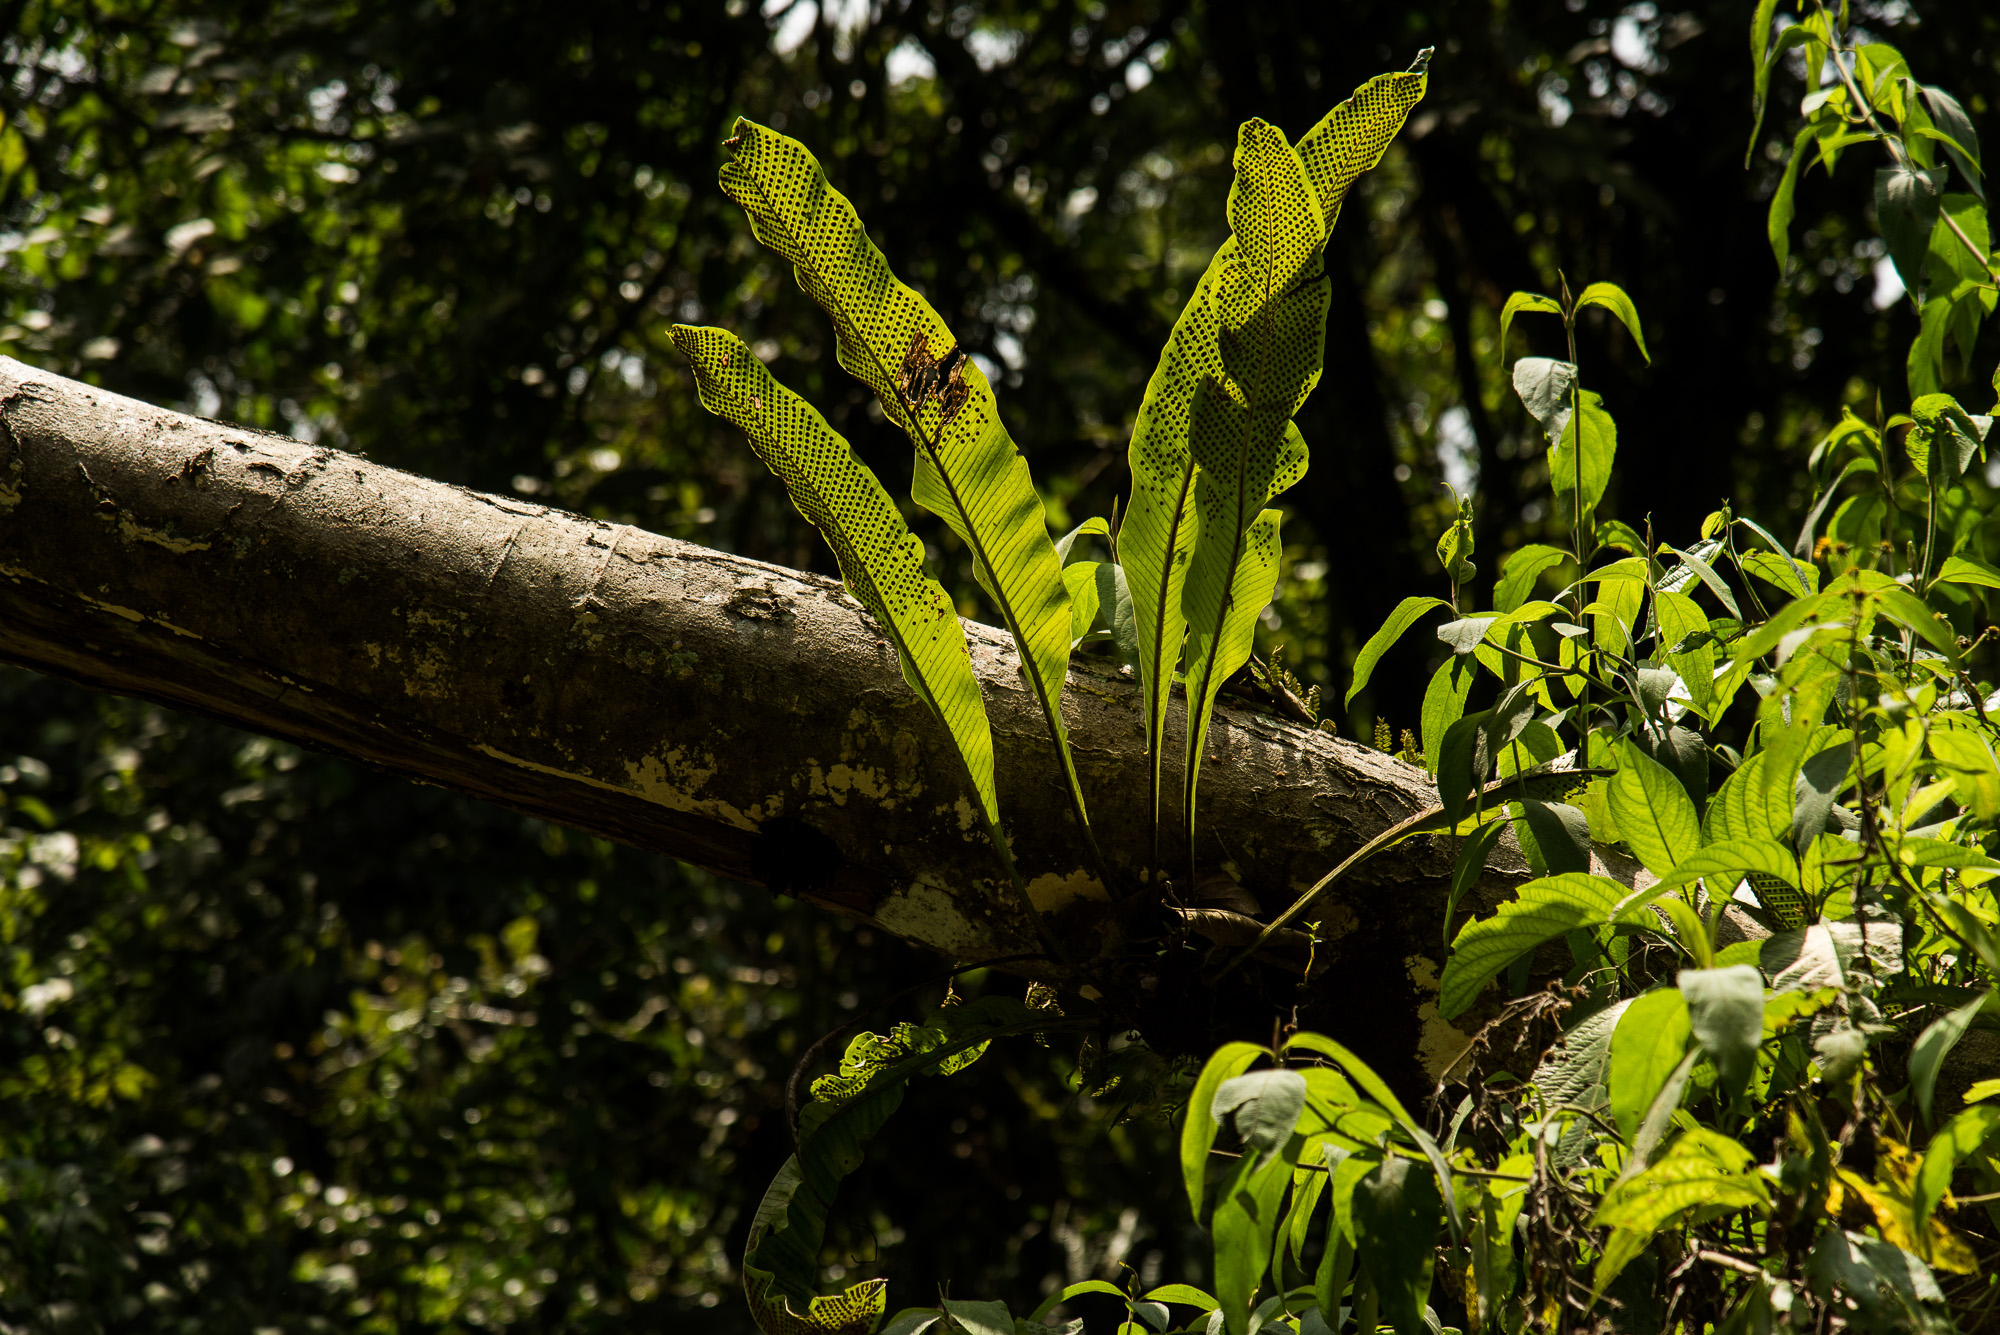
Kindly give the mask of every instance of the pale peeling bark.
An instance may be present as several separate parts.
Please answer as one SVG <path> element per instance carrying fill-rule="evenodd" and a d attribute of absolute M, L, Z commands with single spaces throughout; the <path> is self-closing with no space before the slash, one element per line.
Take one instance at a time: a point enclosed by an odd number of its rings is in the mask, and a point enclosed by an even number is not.
<path fill-rule="evenodd" d="M 91 686 L 175 705 L 791 893 L 964 961 L 1036 951 L 1035 936 L 1003 882 L 944 733 L 901 679 L 894 654 L 865 612 L 832 581 L 627 528 L 431 481 L 299 441 L 180 415 L 0 359 L 0 658 Z M 1380 753 L 1300 728 L 1225 697 L 1210 737 L 1198 862 L 1232 872 L 1271 914 L 1369 836 L 1435 801 L 1422 772 Z M 1434 1010 L 1448 841 L 1416 840 L 1366 865 L 1316 912 L 1334 960 L 1312 985 L 1312 1008 L 1378 1058 L 1435 1073 L 1465 1042 Z M 1105 889 L 1083 869 L 1058 769 L 1004 633 L 967 626 L 994 726 L 1003 814 L 1033 896 L 1079 959 L 1114 943 Z M 1116 874 L 1136 881 L 1145 852 L 1142 732 L 1132 682 L 1097 662 L 1077 661 L 1064 707 L 1098 835 Z M 1144 964 L 1111 971 L 1144 1004 L 1200 1010 L 1185 979 L 1148 980 Z M 1522 875 L 1518 857 L 1503 853 L 1485 898 Z M 1162 1022 L 1198 1031 L 1201 1014 Z"/>

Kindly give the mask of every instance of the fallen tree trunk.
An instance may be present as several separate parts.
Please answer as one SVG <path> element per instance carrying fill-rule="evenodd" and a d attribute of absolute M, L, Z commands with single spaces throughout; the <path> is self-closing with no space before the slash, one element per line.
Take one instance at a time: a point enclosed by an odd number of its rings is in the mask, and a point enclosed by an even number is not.
<path fill-rule="evenodd" d="M 140 696 L 440 785 L 797 896 L 965 961 L 1034 951 L 1036 938 L 985 841 L 945 736 L 902 680 L 893 651 L 867 614 L 832 581 L 623 527 L 442 484 L 292 439 L 179 415 L 0 359 L 0 658 L 104 690 Z M 1196 863 L 1230 873 L 1271 913 L 1373 834 L 1435 800 L 1420 769 L 1226 701 L 1215 716 Z M 1317 911 L 1333 965 L 1313 985 L 1320 1013 L 1366 1011 L 1370 1055 L 1436 1071 L 1465 1041 L 1433 1008 L 1450 848 L 1418 839 L 1367 864 Z M 1104 888 L 1082 867 L 1056 764 L 1004 633 L 967 626 L 994 728 L 1002 809 L 1032 895 L 1080 959 L 1121 945 Z M 1078 660 L 1064 695 L 1078 766 L 1113 874 L 1136 884 L 1145 850 L 1142 732 L 1131 682 L 1115 668 Z M 1523 874 L 1518 857 L 1502 857 L 1489 891 Z M 1137 988 L 1175 990 L 1141 968 Z"/>

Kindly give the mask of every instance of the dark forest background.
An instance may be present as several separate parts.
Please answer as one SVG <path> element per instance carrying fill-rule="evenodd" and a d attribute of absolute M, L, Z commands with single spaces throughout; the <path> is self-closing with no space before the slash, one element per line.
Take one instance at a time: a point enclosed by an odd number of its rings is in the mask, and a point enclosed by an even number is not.
<path fill-rule="evenodd" d="M 325 442 L 396 466 L 829 573 L 831 561 L 731 429 L 702 414 L 664 331 L 676 319 L 735 328 L 899 490 L 908 450 L 835 364 L 825 323 L 713 184 L 724 137 L 743 114 L 805 140 L 892 258 L 991 368 L 1059 530 L 1111 507 L 1132 412 L 1179 305 L 1220 238 L 1236 123 L 1260 115 L 1297 136 L 1359 82 L 1435 46 L 1430 94 L 1334 231 L 1327 375 L 1299 419 L 1315 465 L 1284 505 L 1289 569 L 1263 640 L 1334 695 L 1356 649 L 1402 595 L 1445 589 L 1431 548 L 1460 490 L 1474 496 L 1482 597 L 1505 551 L 1551 535 L 1544 454 L 1508 389 L 1496 318 L 1510 290 L 1617 281 L 1644 314 L 1653 363 L 1590 316 L 1580 364 L 1620 424 L 1611 512 L 1683 544 L 1724 495 L 1784 534 L 1805 509 L 1807 452 L 1843 407 L 1906 406 L 1900 355 L 1916 325 L 1881 266 L 1859 157 L 1801 183 L 1791 285 L 1781 294 L 1763 219 L 1801 88 L 1787 78 L 1750 162 L 1749 4 L 1515 0 L 1318 3 L 623 3 L 222 3 L 16 0 L 0 34 L 0 351 L 143 399 Z M 749 1211 L 786 1152 L 783 1081 L 817 1036 L 945 963 L 764 892 L 195 719 L 10 671 L 0 673 L 0 1315 L 8 1331 L 747 1330 L 733 1276 Z M 1076 1052 L 1021 1045 L 910 1101 L 841 1206 L 828 1275 L 888 1274 L 894 1302 L 999 1293 L 1016 1302 L 1087 1275 L 1200 1278 L 1163 1121 L 1076 1089 Z M 2000 16 L 1983 5 L 1862 1 L 1863 22 L 1988 126 Z M 1414 725 L 1428 650 L 1409 640 L 1339 722 L 1345 736 Z M 948 584 L 972 585 L 943 526 L 912 513 Z M 1554 322 L 1522 320 L 1509 351 L 1558 352 Z"/>

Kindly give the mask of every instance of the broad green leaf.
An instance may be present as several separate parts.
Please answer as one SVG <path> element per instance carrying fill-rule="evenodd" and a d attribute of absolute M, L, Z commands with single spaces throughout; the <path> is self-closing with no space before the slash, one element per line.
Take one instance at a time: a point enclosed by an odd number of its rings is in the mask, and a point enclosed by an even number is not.
<path fill-rule="evenodd" d="M 1990 990 L 1932 1022 L 1918 1037 L 1910 1052 L 1909 1069 L 1911 1089 L 1926 1122 L 1931 1120 L 1936 1081 L 1944 1059 L 1963 1036 L 1979 1013 L 1996 994 Z"/>
<path fill-rule="evenodd" d="M 1268 602 L 1278 574 L 1280 515 L 1263 507 L 1305 474 L 1306 443 L 1290 420 L 1319 379 L 1330 288 L 1322 275 L 1298 281 L 1326 238 L 1317 200 L 1300 159 L 1276 129 L 1254 119 L 1240 129 L 1228 214 L 1239 252 L 1224 263 L 1211 292 L 1219 317 L 1218 340 L 1224 373 L 1196 387 L 1187 443 L 1195 465 L 1194 502 L 1199 521 L 1182 596 L 1188 627 L 1186 661 L 1188 715 L 1183 817 L 1191 848 L 1196 821 L 1198 782 L 1214 700 L 1221 684 L 1249 659 L 1257 616 Z"/>
<path fill-rule="evenodd" d="M 1539 875 L 1588 871 L 1591 843 L 1587 819 L 1580 810 L 1566 804 L 1527 800 L 1516 804 L 1522 814 L 1513 822 L 1517 840 L 1533 871 Z"/>
<path fill-rule="evenodd" d="M 1724 899 L 1733 893 L 1738 882 L 1750 874 L 1769 876 L 1795 887 L 1800 878 L 1796 859 L 1784 844 L 1772 839 L 1741 838 L 1718 841 L 1690 854 L 1675 865 L 1654 889 L 1667 891 L 1706 877 L 1711 898 Z"/>
<path fill-rule="evenodd" d="M 1188 1102 L 1181 1138 L 1181 1165 L 1193 1215 L 1199 1220 L 1202 1214 L 1208 1157 L 1216 1136 L 1219 1123 L 1211 1112 L 1216 1092 L 1224 1083 L 1239 1075 L 1261 1056 L 1268 1056 L 1266 1049 L 1249 1043 L 1234 1042 L 1223 1045 L 1211 1056 L 1203 1068 Z"/>
<path fill-rule="evenodd" d="M 1903 588 L 1893 586 L 1874 590 L 1869 597 L 1879 605 L 1883 614 L 1912 630 L 1949 658 L 1956 658 L 1955 637 L 1947 625 L 1938 621 L 1924 602 Z"/>
<path fill-rule="evenodd" d="M 1619 1002 L 1593 1013 L 1570 1028 L 1530 1077 L 1547 1109 L 1567 1108 L 1595 1113 L 1607 1105 L 1605 1076 L 1612 1053 L 1612 1042 L 1623 1015 L 1633 1003 Z"/>
<path fill-rule="evenodd" d="M 1455 1241 L 1462 1233 L 1449 1167 L 1434 1140 L 1409 1113 L 1384 1080 L 1345 1046 L 1326 1036 L 1308 1031 L 1293 1034 L 1284 1050 L 1305 1049 L 1331 1059 L 1352 1081 L 1356 1086 L 1391 1116 L 1413 1143 L 1423 1151 L 1437 1177 L 1446 1211 L 1446 1217 Z"/>
<path fill-rule="evenodd" d="M 1123 568 L 1115 563 L 1107 562 L 1099 566 L 1096 579 L 1096 589 L 1100 607 L 1099 620 L 1108 626 L 1114 647 L 1121 662 L 1137 673 L 1139 663 L 1140 645 L 1134 614 L 1134 604 Z"/>
<path fill-rule="evenodd" d="M 1223 1083 L 1215 1093 L 1210 1114 L 1218 1124 L 1228 1118 L 1247 1151 L 1256 1153 L 1260 1167 L 1284 1147 L 1296 1128 L 1306 1100 L 1306 1081 L 1298 1071 L 1275 1069 L 1245 1073 Z"/>
<path fill-rule="evenodd" d="M 1247 1154 L 1218 1201 L 1211 1224 L 1214 1240 L 1214 1291 L 1230 1335 L 1246 1335 L 1250 1325 L 1251 1305 L 1269 1263 L 1282 1213 L 1282 1200 L 1290 1184 L 1293 1166 L 1282 1157 L 1273 1158 L 1258 1168 Z"/>
<path fill-rule="evenodd" d="M 1278 577 L 1282 551 L 1279 510 L 1262 510 L 1244 531 L 1234 554 L 1210 563 L 1199 546 L 1191 563 L 1185 607 L 1189 622 L 1187 685 L 1189 712 L 1184 795 L 1184 813 L 1190 848 L 1195 827 L 1197 788 L 1214 702 L 1222 684 L 1250 659 L 1258 617 L 1269 603 Z M 1197 478 L 1197 493 L 1206 491 L 1210 474 L 1203 472 Z M 1217 567 L 1226 561 L 1229 567 L 1227 584 Z"/>
<path fill-rule="evenodd" d="M 1551 313 L 1560 317 L 1564 314 L 1561 305 L 1552 298 L 1542 294 L 1522 291 L 1516 291 L 1507 298 L 1500 315 L 1500 354 L 1504 362 L 1508 333 L 1513 319 L 1519 314 L 1525 312 Z"/>
<path fill-rule="evenodd" d="M 1733 593 L 1710 563 L 1721 545 L 1718 541 L 1698 544 L 1698 550 L 1684 551 L 1677 548 L 1670 548 L 1688 570 L 1693 572 L 1734 618 L 1741 620 L 1742 613 Z"/>
<path fill-rule="evenodd" d="M 1656 887 L 1635 898 L 1649 903 L 1658 912 L 1664 915 L 1672 926 L 1673 936 L 1698 969 L 1709 969 L 1715 966 L 1713 946 L 1706 922 L 1685 899 L 1673 895 L 1658 896 Z"/>
<path fill-rule="evenodd" d="M 1009 997 L 989 996 L 961 1006 L 941 1008 L 924 1025 L 900 1024 L 889 1035 L 859 1034 L 850 1043 L 837 1073 L 813 1082 L 812 1101 L 800 1112 L 797 1153 L 780 1170 L 754 1215 L 743 1262 L 746 1292 L 762 1326 L 775 1322 L 794 1330 L 845 1331 L 852 1320 L 871 1330 L 886 1306 L 885 1282 L 879 1279 L 852 1286 L 840 1297 L 814 1297 L 824 1228 L 841 1180 L 862 1163 L 865 1145 L 899 1106 L 909 1081 L 922 1074 L 951 1074 L 975 1062 L 993 1038 L 1045 1028 L 1049 1019 Z"/>
<path fill-rule="evenodd" d="M 1686 998 L 1675 988 L 1659 988 L 1641 995 L 1625 1009 L 1611 1040 L 1608 1086 L 1610 1111 L 1619 1132 L 1628 1142 L 1635 1137 L 1643 1117 L 1686 1052 L 1691 1035 Z"/>
<path fill-rule="evenodd" d="M 1315 192 L 1328 231 L 1338 218 L 1345 197 L 1359 175 L 1377 165 L 1409 113 L 1424 95 L 1427 87 L 1427 65 L 1430 52 L 1426 48 L 1408 70 L 1374 76 L 1300 138 L 1295 147 Z"/>
<path fill-rule="evenodd" d="M 1197 1307 L 1204 1311 L 1213 1311 L 1218 1305 L 1215 1298 L 1197 1287 L 1181 1283 L 1173 1283 L 1154 1288 L 1143 1295 L 1146 1300 Z"/>
<path fill-rule="evenodd" d="M 1093 1279 L 1072 1283 L 1045 1298 L 1028 1318 L 1031 1323 L 1042 1323 L 1056 1307 L 1077 1296 L 1096 1293 L 1125 1298 L 1125 1291 L 1106 1281 Z"/>
<path fill-rule="evenodd" d="M 1684 594 L 1659 590 L 1655 596 L 1655 609 L 1658 620 L 1660 647 L 1685 685 L 1694 709 L 1705 715 L 1711 712 L 1714 702 L 1714 673 L 1717 649 L 1710 634 L 1710 622 L 1693 599 Z"/>
<path fill-rule="evenodd" d="M 1451 884 L 1442 926 L 1446 945 L 1449 946 L 1458 904 L 1482 875 L 1488 858 L 1507 826 L 1503 821 L 1487 822 L 1462 840 L 1454 865 Z"/>
<path fill-rule="evenodd" d="M 1650 355 L 1646 347 L 1638 313 L 1630 297 L 1617 285 L 1607 282 L 1594 282 L 1585 288 L 1575 304 L 1578 311 L 1591 306 L 1598 306 L 1609 311 L 1625 325 L 1645 360 L 1650 364 Z"/>
<path fill-rule="evenodd" d="M 1214 289 L 1237 244 L 1226 240 L 1184 307 L 1147 387 L 1134 424 L 1128 459 L 1134 482 L 1119 536 L 1119 555 L 1130 589 L 1139 650 L 1138 667 L 1149 771 L 1149 811 L 1155 828 L 1159 822 L 1161 769 L 1170 691 L 1188 630 L 1182 607 L 1188 558 L 1193 548 L 1199 519 L 1194 507 L 1195 465 L 1188 446 L 1189 424 L 1198 385 L 1222 373 Z"/>
<path fill-rule="evenodd" d="M 1100 614 L 1098 575 L 1106 563 L 1091 561 L 1080 561 L 1063 568 L 1062 578 L 1070 599 L 1072 618 L 1071 636 L 1072 647 L 1090 633 Z"/>
<path fill-rule="evenodd" d="M 897 1313 L 881 1328 L 880 1335 L 923 1335 L 944 1318 L 943 1310 L 935 1308 L 908 1308 Z"/>
<path fill-rule="evenodd" d="M 1544 571 L 1569 559 L 1569 554 L 1559 549 L 1542 544 L 1531 544 L 1513 553 L 1507 558 L 1502 576 L 1495 589 L 1494 608 L 1501 613 L 1511 613 L 1524 604 L 1532 593 L 1537 579 Z"/>
<path fill-rule="evenodd" d="M 1302 1165 L 1294 1170 L 1291 1201 L 1285 1224 L 1285 1239 L 1287 1250 L 1293 1264 L 1302 1267 L 1304 1250 L 1309 1239 L 1313 1218 L 1328 1181 L 1328 1174 Z"/>
<path fill-rule="evenodd" d="M 1533 880 L 1522 886 L 1515 900 L 1502 904 L 1492 917 L 1470 922 L 1458 933 L 1440 983 L 1439 1013 L 1448 1020 L 1468 1009 L 1486 983 L 1515 960 L 1545 942 L 1579 927 L 1594 927 L 1610 922 L 1629 893 L 1628 888 L 1604 876 L 1570 873 Z"/>
<path fill-rule="evenodd" d="M 1751 165 L 1767 108 L 1770 77 L 1777 62 L 1785 50 L 1799 42 L 1802 35 L 1811 31 L 1802 24 L 1787 29 L 1774 49 L 1769 37 L 1778 0 L 1759 0 L 1751 24 L 1751 38 L 1753 78 L 1753 128 L 1743 165 L 1747 170 Z"/>
<path fill-rule="evenodd" d="M 1736 1141 L 1704 1128 L 1683 1133 L 1658 1160 L 1636 1175 L 1620 1182 L 1604 1194 L 1592 1224 L 1613 1230 L 1593 1277 L 1594 1292 L 1601 1294 L 1621 1270 L 1647 1246 L 1655 1234 L 1697 1208 L 1768 1210 L 1770 1202 L 1767 1185 L 1751 1166 L 1753 1155 Z"/>
<path fill-rule="evenodd" d="M 1980 821 L 1987 822 L 2000 818 L 2000 762 L 1986 738 L 1974 726 L 1951 725 L 1951 720 L 1945 718 L 1929 733 L 1929 746 L 1933 756 L 1952 781 L 1956 799 Z"/>
<path fill-rule="evenodd" d="M 1441 599 L 1423 596 L 1411 596 L 1403 599 L 1380 627 L 1363 646 L 1355 662 L 1353 680 L 1343 702 L 1348 706 L 1365 686 L 1381 658 L 1411 626 L 1432 609 L 1450 606 Z M 1427 751 L 1430 744 L 1426 739 Z"/>
<path fill-rule="evenodd" d="M 1940 88 L 1926 85 L 1921 88 L 1921 95 L 1947 151 L 1980 201 L 1984 202 L 1980 148 L 1975 128 L 1963 108 L 1951 94 Z"/>
<path fill-rule="evenodd" d="M 2000 571 L 1986 563 L 1969 557 L 1953 556 L 1946 559 L 1936 577 L 1943 582 L 2000 589 Z"/>
<path fill-rule="evenodd" d="M 1938 218 L 1941 191 L 1949 171 L 1944 168 L 1917 170 L 1901 165 L 1878 169 L 1875 174 L 1874 197 L 1879 225 L 1891 259 L 1909 292 L 1920 294 L 1925 290 L 1927 279 L 1925 262 L 1934 225 Z"/>
<path fill-rule="evenodd" d="M 1559 440 L 1566 430 L 1575 406 L 1576 367 L 1573 363 L 1538 357 L 1523 357 L 1516 362 L 1512 374 L 1512 383 L 1523 404 L 1542 427 L 1550 442 Z"/>
<path fill-rule="evenodd" d="M 1227 273 L 1242 262 L 1240 237 L 1225 240 L 1184 307 L 1145 392 L 1135 423 L 1128 455 L 1133 479 L 1132 497 L 1119 536 L 1119 555 L 1131 592 L 1149 766 L 1150 812 L 1157 827 L 1168 697 L 1187 633 L 1182 590 L 1200 522 L 1195 509 L 1195 461 L 1187 438 L 1199 385 L 1223 377 L 1218 291 Z M 1407 73 L 1382 75 L 1362 86 L 1301 139 L 1296 151 L 1317 204 L 1321 237 L 1329 230 L 1353 181 L 1379 160 L 1409 111 L 1423 95 L 1426 74 L 1419 67 Z M 1272 192 L 1254 188 L 1232 199 L 1232 221 Z M 1267 127 L 1252 138 L 1269 147 L 1267 158 L 1280 157 Z M 1269 231 L 1246 218 L 1245 229 L 1265 235 Z"/>
<path fill-rule="evenodd" d="M 944 1298 L 942 1302 L 943 1307 L 968 1335 L 1014 1335 L 1016 1323 L 1004 1302 L 960 1300 Z"/>
<path fill-rule="evenodd" d="M 1983 1149 L 2000 1131 L 2000 1103 L 1973 1103 L 1951 1119 L 1929 1142 L 1917 1175 L 1914 1211 L 1914 1234 L 1919 1237 L 1925 1236 L 1931 1215 L 1948 1194 L 1952 1177 L 1958 1165 Z"/>
<path fill-rule="evenodd" d="M 1835 1294 L 1852 1315 L 1847 1325 L 1850 1330 L 1910 1332 L 1914 1335 L 1945 1335 L 1958 1329 L 1948 1314 L 1945 1296 L 1930 1268 L 1914 1254 L 1895 1244 L 1852 1231 L 1830 1230 L 1820 1235 L 1808 1262 L 1813 1290 L 1823 1298 Z"/>
<path fill-rule="evenodd" d="M 1443 738 L 1447 730 L 1462 717 L 1465 702 L 1476 674 L 1473 664 L 1464 657 L 1453 654 L 1433 675 L 1425 693 L 1421 716 L 1421 738 L 1427 770 L 1435 777 L 1439 763 Z"/>
<path fill-rule="evenodd" d="M 1549 455 L 1550 486 L 1559 499 L 1569 497 L 1574 505 L 1580 479 L 1583 513 L 1589 514 L 1601 500 L 1614 464 L 1617 446 L 1616 427 L 1611 415 L 1603 409 L 1601 396 L 1583 389 L 1578 395 L 1581 406 L 1581 447 L 1578 446 L 1577 417 L 1572 417 L 1566 424 L 1561 439 Z"/>
<path fill-rule="evenodd" d="M 1094 517 L 1085 520 L 1054 543 L 1060 563 L 1066 567 L 1071 563 L 1071 554 L 1078 539 L 1087 536 L 1108 536 L 1109 524 L 1103 517 Z"/>
<path fill-rule="evenodd" d="M 1750 757 L 1726 780 L 1710 801 L 1703 832 L 1709 843 L 1739 840 L 1783 841 L 1789 837 L 1798 760 L 1776 754 L 1768 748 Z"/>
<path fill-rule="evenodd" d="M 982 699 L 956 612 L 940 585 L 923 573 L 923 543 L 908 531 L 887 491 L 813 408 L 776 381 L 764 364 L 734 335 L 720 329 L 675 326 L 671 337 L 693 367 L 702 406 L 743 428 L 760 459 L 783 481 L 796 507 L 821 532 L 836 556 L 846 588 L 870 613 L 896 648 L 906 681 L 945 726 L 979 797 L 987 828 L 999 838 L 993 745 Z"/>
<path fill-rule="evenodd" d="M 1788 160 L 1770 204 L 1767 225 L 1767 236 L 1782 278 L 1786 273 L 1789 256 L 1789 227 L 1795 212 L 1794 200 L 1798 178 L 1806 157 L 1805 150 L 1816 134 L 1816 128 L 1810 123 L 1798 131 Z"/>
<path fill-rule="evenodd" d="M 1714 1060 L 1725 1088 L 1732 1096 L 1743 1089 L 1754 1067 L 1756 1055 L 1763 1038 L 1764 977 L 1757 967 L 1742 965 L 1719 969 L 1681 970 L 1676 982 L 1688 1005 L 1690 1028 L 1706 1053 Z"/>
<path fill-rule="evenodd" d="M 1015 640 L 1024 680 L 1039 704 L 1063 765 L 1071 802 L 1087 845 L 1096 850 L 1059 705 L 1070 652 L 1071 619 L 1059 562 L 1027 464 L 1005 429 L 987 379 L 926 299 L 896 279 L 845 197 L 831 187 L 815 158 L 801 143 L 740 118 L 719 183 L 749 216 L 756 238 L 792 263 L 800 286 L 832 317 L 839 364 L 874 391 L 888 419 L 902 428 L 916 446 L 912 494 L 917 503 L 939 515 L 973 553 L 975 571 Z"/>
<path fill-rule="evenodd" d="M 1360 1261 L 1381 1299 L 1382 1312 L 1398 1335 L 1427 1335 L 1423 1316 L 1432 1281 L 1441 1204 L 1434 1177 L 1406 1158 L 1390 1158 L 1378 1165 L 1358 1183 L 1353 1196 L 1353 1218 Z"/>
<path fill-rule="evenodd" d="M 1607 781 L 1607 802 L 1621 835 L 1647 869 L 1662 879 L 1672 874 L 1676 866 L 1702 846 L 1701 826 L 1686 790 L 1665 767 L 1647 755 L 1627 738 L 1618 743 L 1619 771 Z"/>

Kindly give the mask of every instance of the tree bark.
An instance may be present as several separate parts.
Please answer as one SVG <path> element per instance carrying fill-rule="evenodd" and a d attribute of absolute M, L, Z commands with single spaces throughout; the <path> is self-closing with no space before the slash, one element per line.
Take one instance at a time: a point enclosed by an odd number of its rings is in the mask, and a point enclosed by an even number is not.
<path fill-rule="evenodd" d="M 868 615 L 835 582 L 632 529 L 439 483 L 292 439 L 172 413 L 0 358 L 0 658 L 100 689 L 144 697 L 456 790 L 794 895 L 967 962 L 1037 951 L 1036 935 L 997 866 L 944 733 L 902 680 L 894 652 Z M 1244 702 L 1222 703 L 1212 732 L 1196 865 L 1233 875 L 1271 914 L 1372 834 L 1434 802 L 1423 772 L 1388 756 L 1281 721 Z M 1415 840 L 1362 867 L 1316 914 L 1333 963 L 1309 991 L 1316 1011 L 1367 1018 L 1365 1048 L 1378 1059 L 1435 1073 L 1466 1041 L 1434 1011 L 1448 841 Z M 1006 635 L 970 622 L 966 629 L 994 728 L 1003 814 L 1032 897 L 1077 959 L 1136 950 L 1080 857 L 1057 766 Z M 1120 894 L 1139 884 L 1146 847 L 1142 739 L 1132 682 L 1120 670 L 1080 657 L 1068 678 L 1064 708 L 1093 817 Z M 1129 987 L 1191 1005 L 1173 978 L 1143 967 L 1117 974 Z M 1524 873 L 1518 856 L 1503 853 L 1485 885 L 1486 900 Z"/>

